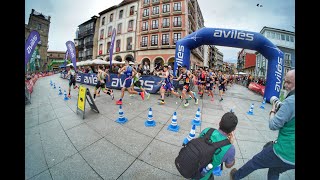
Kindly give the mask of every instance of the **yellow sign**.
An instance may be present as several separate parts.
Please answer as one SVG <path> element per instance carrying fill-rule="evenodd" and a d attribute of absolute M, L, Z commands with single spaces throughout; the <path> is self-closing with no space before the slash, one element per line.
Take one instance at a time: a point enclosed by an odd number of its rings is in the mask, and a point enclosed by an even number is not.
<path fill-rule="evenodd" d="M 80 86 L 79 89 L 78 100 L 78 104 L 77 102 L 78 106 L 78 109 L 82 110 L 83 111 L 84 111 L 86 96 L 86 87 Z"/>

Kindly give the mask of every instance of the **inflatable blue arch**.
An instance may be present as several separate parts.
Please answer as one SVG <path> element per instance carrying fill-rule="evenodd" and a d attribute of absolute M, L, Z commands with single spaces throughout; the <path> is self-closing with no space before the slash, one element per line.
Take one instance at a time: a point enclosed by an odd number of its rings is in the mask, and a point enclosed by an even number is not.
<path fill-rule="evenodd" d="M 284 54 L 281 50 L 261 34 L 259 33 L 240 30 L 231 29 L 211 28 L 202 28 L 177 41 L 176 46 L 174 66 L 174 75 L 176 75 L 178 65 L 186 65 L 189 70 L 190 68 L 190 54 L 191 50 L 198 47 L 202 45 L 213 45 L 233 47 L 240 48 L 249 49 L 257 51 L 263 55 L 268 61 L 267 79 L 266 84 L 264 96 L 269 103 L 270 99 L 273 95 L 279 97 L 282 84 L 283 74 L 283 58 Z"/>

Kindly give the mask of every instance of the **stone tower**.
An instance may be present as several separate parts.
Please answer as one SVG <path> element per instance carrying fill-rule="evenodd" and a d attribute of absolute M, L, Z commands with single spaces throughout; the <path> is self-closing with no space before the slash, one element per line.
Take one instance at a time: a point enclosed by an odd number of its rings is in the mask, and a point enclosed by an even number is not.
<path fill-rule="evenodd" d="M 36 61 L 36 70 L 41 71 L 46 71 L 47 69 L 47 61 L 48 39 L 50 24 L 50 16 L 46 16 L 32 9 L 32 11 L 29 17 L 29 19 L 28 23 L 25 27 L 25 39 L 27 39 L 31 31 L 34 30 L 38 31 L 40 35 L 40 41 L 38 44 L 38 50 L 40 57 L 38 56 L 35 61 Z"/>

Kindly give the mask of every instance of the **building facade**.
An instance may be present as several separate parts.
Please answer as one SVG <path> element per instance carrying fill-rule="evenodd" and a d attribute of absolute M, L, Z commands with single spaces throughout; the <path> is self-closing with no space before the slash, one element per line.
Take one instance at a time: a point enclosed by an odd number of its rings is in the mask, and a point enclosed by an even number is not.
<path fill-rule="evenodd" d="M 60 66 L 64 64 L 64 59 L 66 52 L 64 51 L 47 51 L 48 63 L 48 70 L 58 70 Z"/>
<path fill-rule="evenodd" d="M 216 55 L 217 59 L 216 64 L 214 69 L 216 70 L 220 70 L 223 71 L 223 53 L 221 51 L 217 50 L 216 53 L 217 57 Z"/>
<path fill-rule="evenodd" d="M 255 72 L 256 62 L 256 51 L 253 50 L 243 49 L 238 53 L 238 63 L 237 61 L 238 67 L 238 72 L 242 72 L 256 76 Z"/>
<path fill-rule="evenodd" d="M 92 16 L 91 19 L 83 23 L 78 26 L 78 38 L 75 39 L 76 52 L 77 50 L 78 52 L 78 57 L 77 61 L 82 61 L 92 59 L 96 58 L 92 55 L 94 55 L 93 51 L 94 47 L 93 48 L 94 43 L 94 39 L 97 39 L 95 33 L 96 23 L 99 23 L 99 18 L 96 16 Z M 77 47 L 76 45 L 77 43 Z"/>
<path fill-rule="evenodd" d="M 283 71 L 285 76 L 288 71 L 295 68 L 295 33 L 290 31 L 279 29 L 268 27 L 263 27 L 263 29 L 259 32 L 263 35 L 268 39 L 284 53 L 284 59 L 283 61 L 284 65 L 284 69 Z M 257 52 L 256 55 L 257 56 L 256 63 L 256 67 L 255 72 L 258 77 L 261 77 L 266 78 L 267 71 L 268 65 L 267 67 L 268 61 L 262 54 L 261 54 Z"/>
<path fill-rule="evenodd" d="M 98 35 L 97 46 L 98 44 L 97 53 L 97 57 L 108 61 L 110 54 L 109 50 L 110 48 L 113 28 L 116 30 L 116 35 L 114 43 L 112 60 L 120 61 L 120 62 L 126 59 L 133 61 L 135 60 L 134 55 L 136 40 L 137 17 L 138 5 L 138 0 L 124 0 L 119 4 L 111 7 L 99 13 L 100 18 L 100 22 L 98 27 Z"/>
<path fill-rule="evenodd" d="M 44 71 L 48 70 L 47 63 L 48 65 L 47 58 L 48 42 L 48 38 L 50 26 L 50 16 L 46 16 L 32 9 L 31 13 L 29 17 L 29 20 L 27 25 L 25 25 L 25 39 L 26 41 L 29 35 L 32 30 L 36 30 L 38 32 L 40 36 L 40 40 L 37 46 L 38 55 L 35 59 L 35 70 L 38 71 Z"/>
<path fill-rule="evenodd" d="M 204 22 L 198 2 L 194 0 L 139 0 L 139 4 L 137 28 L 136 59 L 136 64 L 144 64 L 146 61 L 150 66 L 150 70 L 153 71 L 154 67 L 166 63 L 173 66 L 174 62 L 176 41 L 197 30 L 204 27 Z M 190 56 L 190 68 L 194 69 L 200 66 L 204 66 L 205 53 L 204 46 L 200 46 L 200 47 L 193 49 Z"/>

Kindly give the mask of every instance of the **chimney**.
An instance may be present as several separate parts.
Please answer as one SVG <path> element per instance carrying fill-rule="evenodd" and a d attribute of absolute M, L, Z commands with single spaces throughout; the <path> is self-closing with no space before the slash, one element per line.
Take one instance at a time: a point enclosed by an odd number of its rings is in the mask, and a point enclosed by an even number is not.
<path fill-rule="evenodd" d="M 31 14 L 34 14 L 34 10 L 33 8 Z"/>

